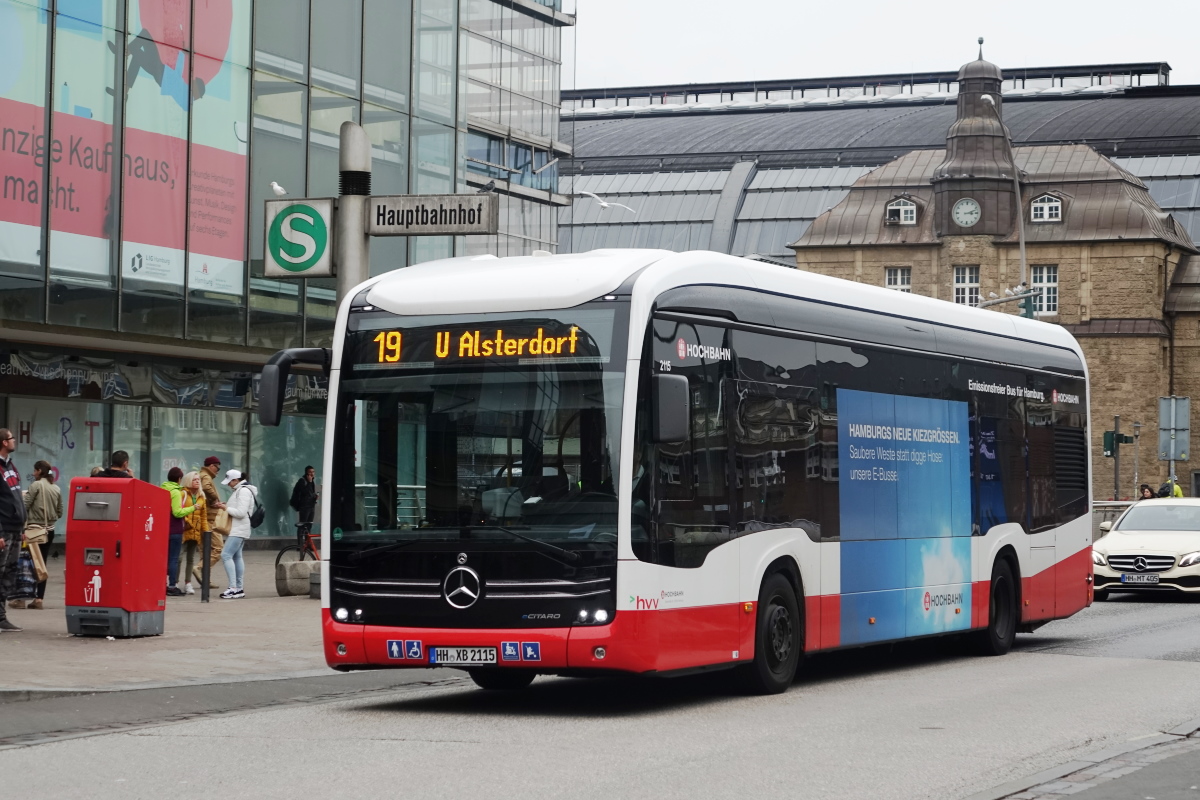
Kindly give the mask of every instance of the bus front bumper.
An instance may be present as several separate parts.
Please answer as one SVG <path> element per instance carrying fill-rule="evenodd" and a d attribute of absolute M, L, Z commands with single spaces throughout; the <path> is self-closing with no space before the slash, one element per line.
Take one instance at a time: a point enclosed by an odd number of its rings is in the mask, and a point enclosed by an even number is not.
<path fill-rule="evenodd" d="M 455 629 L 370 626 L 339 623 L 332 618 L 329 609 L 323 609 L 323 638 L 327 663 L 334 669 L 342 670 L 390 668 L 425 668 L 442 666 L 432 657 L 437 648 L 496 648 L 495 668 L 531 669 L 541 672 L 597 670 L 642 673 L 655 669 L 655 657 L 644 636 L 639 636 L 639 614 L 619 614 L 607 625 L 514 629 Z M 469 668 L 467 663 L 455 668 Z"/>

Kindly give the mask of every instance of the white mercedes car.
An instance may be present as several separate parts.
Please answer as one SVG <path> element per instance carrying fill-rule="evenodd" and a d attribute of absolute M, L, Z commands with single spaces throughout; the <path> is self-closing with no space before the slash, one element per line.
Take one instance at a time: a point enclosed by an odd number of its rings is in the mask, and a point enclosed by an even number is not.
<path fill-rule="evenodd" d="M 1103 601 L 1110 591 L 1170 592 L 1177 591 L 1200 593 L 1200 498 L 1162 498 L 1137 502 L 1113 523 L 1101 523 L 1100 528 L 1108 533 L 1093 544 L 1094 580 L 1094 598 Z"/>

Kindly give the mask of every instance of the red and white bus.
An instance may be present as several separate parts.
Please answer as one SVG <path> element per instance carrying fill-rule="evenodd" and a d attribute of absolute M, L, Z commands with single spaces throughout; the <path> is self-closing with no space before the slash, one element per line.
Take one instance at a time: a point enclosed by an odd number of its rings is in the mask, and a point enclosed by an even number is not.
<path fill-rule="evenodd" d="M 1004 654 L 1020 631 L 1075 613 L 1092 602 L 1087 369 L 1078 343 L 1059 326 L 712 253 L 616 250 L 573 255 L 451 259 L 391 272 L 363 284 L 339 307 L 333 351 L 281 351 L 263 373 L 263 421 L 276 423 L 291 363 L 325 363 L 330 369 L 322 518 L 324 646 L 334 669 L 445 666 L 463 668 L 484 688 L 522 688 L 537 674 L 673 674 L 731 667 L 758 692 L 784 692 L 804 654 L 926 636 L 969 633 L 985 653 Z"/>

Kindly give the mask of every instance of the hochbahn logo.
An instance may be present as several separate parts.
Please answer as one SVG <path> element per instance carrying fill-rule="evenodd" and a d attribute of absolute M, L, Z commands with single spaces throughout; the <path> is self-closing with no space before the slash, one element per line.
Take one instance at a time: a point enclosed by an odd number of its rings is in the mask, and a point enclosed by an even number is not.
<path fill-rule="evenodd" d="M 934 595 L 927 591 L 924 596 L 923 603 L 925 612 L 937 607 L 954 606 L 961 606 L 963 601 L 963 595 L 960 593 L 951 593 Z"/>
<path fill-rule="evenodd" d="M 704 345 L 688 343 L 680 337 L 677 341 L 677 355 L 679 359 L 692 358 L 698 358 L 711 360 L 726 361 L 732 360 L 731 349 L 727 348 L 720 348 Z"/>
<path fill-rule="evenodd" d="M 1054 390 L 1052 392 L 1052 403 L 1059 404 L 1079 404 L 1080 400 L 1080 396 Z"/>

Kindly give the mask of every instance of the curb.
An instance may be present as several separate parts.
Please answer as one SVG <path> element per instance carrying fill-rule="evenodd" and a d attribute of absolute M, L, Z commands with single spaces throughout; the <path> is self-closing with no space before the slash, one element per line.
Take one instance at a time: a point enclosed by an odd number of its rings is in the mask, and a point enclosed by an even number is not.
<path fill-rule="evenodd" d="M 334 670 L 326 668 L 285 673 L 240 675 L 166 682 L 132 684 L 128 685 L 74 688 L 6 687 L 0 688 L 0 705 L 9 703 L 52 698 L 149 690 L 241 683 L 273 681 L 327 676 L 337 674 Z"/>
<path fill-rule="evenodd" d="M 963 800 L 999 800 L 1061 778 L 1107 760 L 1131 753 L 1188 737 L 1200 730 L 1200 718 L 1196 718 L 1160 734 L 1133 740 L 1078 757 L 1074 760 L 1029 776 L 1011 781 L 996 787 L 969 796 Z"/>

